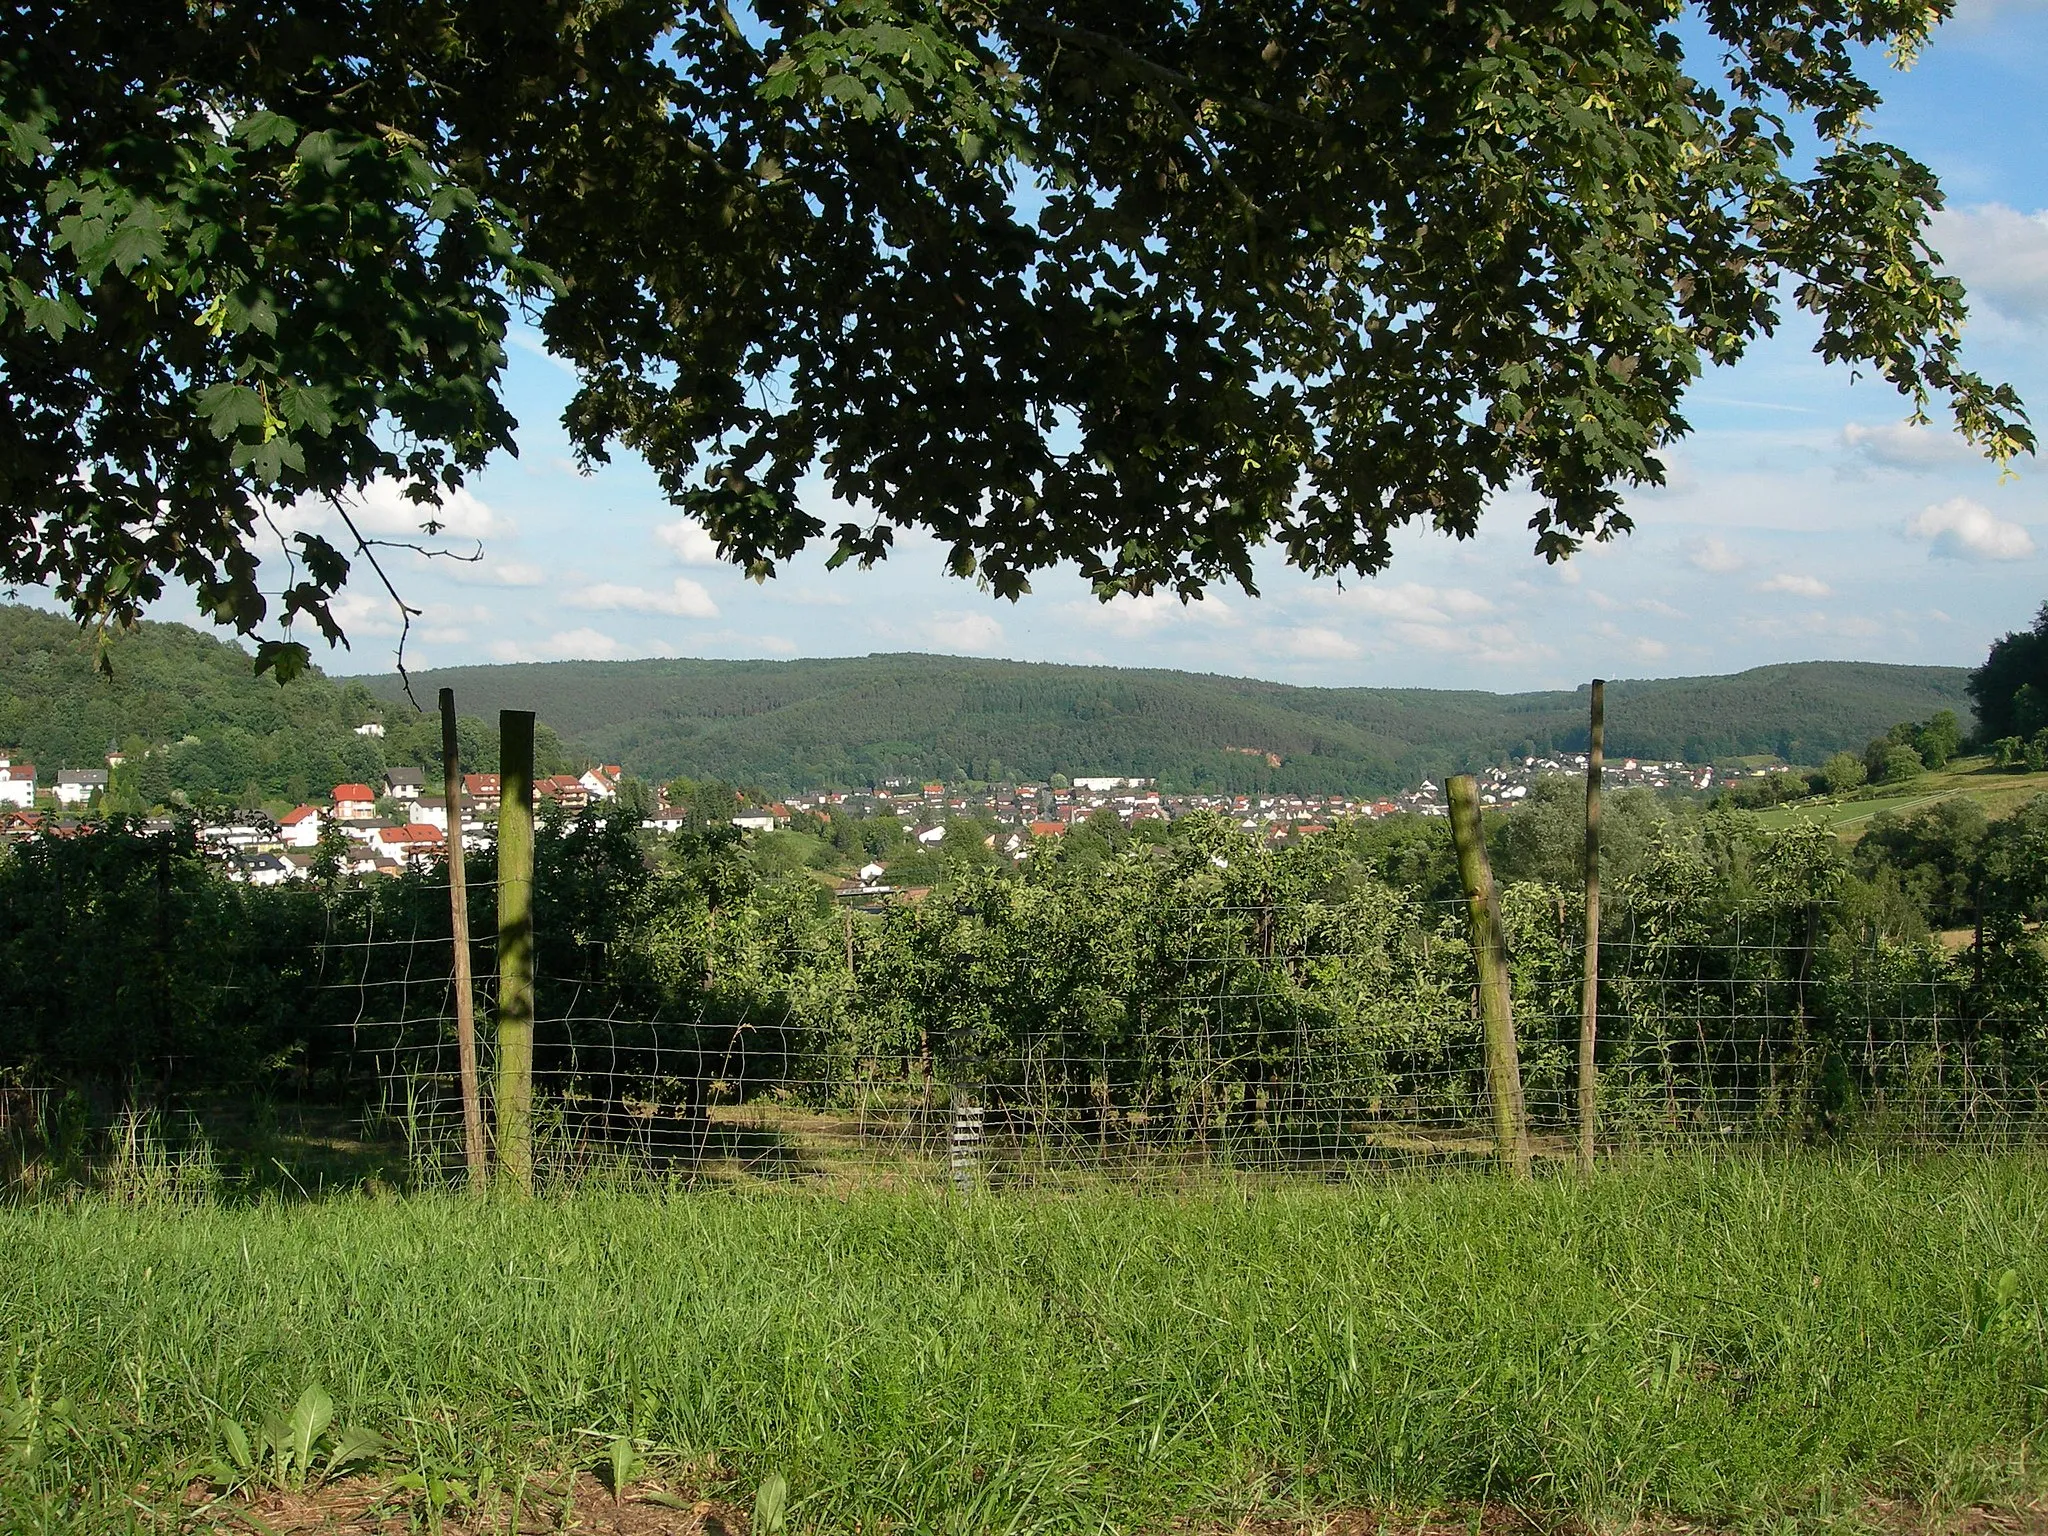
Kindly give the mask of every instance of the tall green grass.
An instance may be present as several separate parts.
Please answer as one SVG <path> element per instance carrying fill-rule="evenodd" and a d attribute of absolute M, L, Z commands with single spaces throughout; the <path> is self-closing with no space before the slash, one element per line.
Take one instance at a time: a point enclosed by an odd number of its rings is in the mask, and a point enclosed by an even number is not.
<path fill-rule="evenodd" d="M 14 1382 L 16 1446 L 0 1449 L 0 1528 L 117 1530 L 219 1449 L 222 1419 L 252 1422 L 322 1385 L 345 1423 L 382 1431 L 408 1459 L 504 1482 L 524 1468 L 596 1462 L 618 1434 L 681 1457 L 713 1455 L 740 1488 L 785 1473 L 792 1527 L 1074 1531 L 1160 1526 L 1171 1516 L 1368 1503 L 1412 1508 L 1488 1497 L 1606 1521 L 1651 1508 L 1719 1521 L 1827 1511 L 1876 1493 L 1940 1502 L 2027 1492 L 2048 1397 L 2043 1291 L 2048 1164 L 2036 1158 L 1854 1163 L 1820 1158 L 1642 1163 L 1594 1179 L 1517 1188 L 1486 1177 L 1398 1179 L 1313 1190 L 1162 1197 L 590 1193 L 518 1206 L 444 1197 L 156 1210 L 96 1204 L 0 1209 L 0 1397 Z M 52 1431 L 34 1466 L 20 1452 L 34 1415 Z"/>

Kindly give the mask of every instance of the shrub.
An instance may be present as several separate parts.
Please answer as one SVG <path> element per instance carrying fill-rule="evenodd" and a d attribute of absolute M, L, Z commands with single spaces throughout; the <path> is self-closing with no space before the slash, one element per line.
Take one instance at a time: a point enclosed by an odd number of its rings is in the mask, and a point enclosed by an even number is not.
<path fill-rule="evenodd" d="M 1866 763 L 1850 752 L 1838 752 L 1823 765 L 1820 777 L 1827 792 L 1839 794 L 1863 785 L 1869 775 Z"/>

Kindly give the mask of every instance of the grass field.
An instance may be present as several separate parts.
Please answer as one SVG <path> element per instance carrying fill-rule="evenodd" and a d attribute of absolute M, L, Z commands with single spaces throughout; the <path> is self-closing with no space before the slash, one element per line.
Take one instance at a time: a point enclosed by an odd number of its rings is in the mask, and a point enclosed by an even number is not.
<path fill-rule="evenodd" d="M 232 1463 L 233 1430 L 289 1409 L 310 1384 L 332 1394 L 336 1423 L 386 1437 L 369 1477 L 411 1521 L 485 1508 L 474 1529 L 564 1530 L 576 1517 L 535 1493 L 625 1438 L 668 1488 L 749 1504 L 763 1477 L 787 1477 L 791 1531 L 1102 1532 L 1350 1508 L 1409 1512 L 1508 1503 L 1547 1523 L 1568 1515 L 1619 1524 L 1645 1511 L 1756 1529 L 1834 1521 L 1882 1496 L 1929 1506 L 2038 1496 L 2038 1441 L 2048 1410 L 2048 1162 L 2026 1157 L 1888 1163 L 1819 1157 L 1652 1163 L 1519 1189 L 1490 1177 L 1400 1178 L 1294 1191 L 1167 1197 L 588 1193 L 523 1206 L 429 1197 L 149 1209 L 97 1203 L 0 1208 L 0 1521 L 6 1532 L 173 1530 L 185 1486 L 211 1462 Z"/>
<path fill-rule="evenodd" d="M 2017 773 L 1991 768 L 1989 758 L 1960 758 L 1942 770 L 1927 773 L 1891 789 L 1882 788 L 1868 798 L 1834 799 L 1791 804 L 1758 813 L 1763 825 L 1781 828 L 1802 822 L 1819 823 L 1852 843 L 1876 816 L 1888 812 L 1905 815 L 1958 795 L 1976 799 L 1992 819 L 2011 813 L 2038 795 L 2048 794 L 2048 773 Z"/>

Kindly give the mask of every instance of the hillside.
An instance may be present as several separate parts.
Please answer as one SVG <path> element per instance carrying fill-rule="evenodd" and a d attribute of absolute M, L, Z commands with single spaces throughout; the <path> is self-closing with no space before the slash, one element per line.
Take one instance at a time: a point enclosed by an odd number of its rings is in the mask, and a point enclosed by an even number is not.
<path fill-rule="evenodd" d="M 897 777 L 1044 778 L 1055 772 L 1154 776 L 1180 787 L 1267 787 L 1306 791 L 1389 789 L 1535 750 L 1583 749 L 1586 733 L 1584 691 L 1499 695 L 1474 691 L 1312 688 L 1172 671 L 1020 663 L 921 655 L 779 662 L 672 660 L 552 663 L 443 669 L 417 677 L 415 688 L 453 684 L 466 709 L 531 708 L 592 750 L 649 778 L 688 774 L 787 789 Z M 1607 697 L 1611 753 L 1704 761 L 1761 752 L 1809 763 L 1862 744 L 1897 721 L 1951 708 L 1968 723 L 1963 669 L 1824 662 L 1768 666 L 1732 676 L 1612 682 Z M 382 698 L 398 697 L 396 678 L 363 679 Z"/>
<path fill-rule="evenodd" d="M 410 705 L 376 696 L 360 682 L 312 672 L 287 687 L 253 673 L 250 655 L 226 640 L 174 623 L 147 623 L 110 641 L 108 676 L 98 670 L 94 636 L 63 617 L 21 605 L 0 605 L 0 748 L 20 750 L 47 786 L 62 768 L 102 768 L 110 745 L 118 745 L 129 758 L 110 786 L 116 803 L 137 811 L 181 795 L 195 804 L 293 802 L 325 793 L 342 780 L 375 781 L 388 765 L 422 765 L 439 760 L 439 721 L 415 715 Z M 463 731 L 465 757 L 482 770 L 497 765 L 494 726 L 473 718 Z M 386 724 L 385 739 L 355 735 L 354 728 L 372 720 Z M 552 763 L 562 756 L 550 736 L 541 739 Z M 458 696 L 466 716 L 484 713 Z"/>

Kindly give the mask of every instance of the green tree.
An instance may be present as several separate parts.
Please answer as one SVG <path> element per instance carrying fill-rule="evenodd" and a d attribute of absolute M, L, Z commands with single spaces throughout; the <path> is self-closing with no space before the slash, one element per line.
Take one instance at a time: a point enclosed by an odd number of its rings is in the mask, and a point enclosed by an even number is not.
<path fill-rule="evenodd" d="M 1869 778 L 1869 770 L 1866 760 L 1848 752 L 1842 752 L 1831 756 L 1822 767 L 1820 777 L 1827 794 L 1841 794 L 1860 786 Z"/>
<path fill-rule="evenodd" d="M 1875 783 L 1894 784 L 1919 775 L 1925 771 L 1925 765 L 1917 751 L 1911 746 L 1892 739 L 1882 738 L 1873 741 L 1866 750 L 1864 764 L 1868 778 Z"/>
<path fill-rule="evenodd" d="M 1945 929 L 1966 926 L 1974 920 L 1980 856 L 1988 828 L 1986 814 L 1975 800 L 1960 796 L 1906 817 L 1890 811 L 1875 817 L 1852 853 L 1854 868 L 1868 881 L 1888 870 L 1893 871 L 1930 926 Z"/>
<path fill-rule="evenodd" d="M 1984 663 L 1969 674 L 1967 687 L 1976 710 L 1979 740 L 1994 741 L 2007 736 L 2027 737 L 2048 724 L 2048 603 L 2043 604 L 2031 629 L 2007 634 L 1994 642 Z"/>
<path fill-rule="evenodd" d="M 1688 384 L 1781 323 L 1781 295 L 1812 317 L 1823 357 L 1870 365 L 1918 406 L 1943 401 L 1963 434 L 2000 461 L 2034 444 L 2017 397 L 1962 365 L 1963 296 L 1925 240 L 1941 192 L 1926 166 L 1863 131 L 1880 98 L 1859 70 L 1876 47 L 1910 58 L 1950 0 L 1790 0 L 1772 9 L 1707 3 L 1693 54 L 1676 4 L 1511 8 L 1107 3 L 1073 18 L 1038 7 L 887 0 L 783 9 L 635 0 L 573 16 L 533 0 L 278 7 L 247 0 L 102 8 L 38 1 L 18 12 L 0 61 L 1 365 L 13 400 L 0 443 L 0 575 L 53 585 L 81 616 L 128 620 L 175 575 L 214 619 L 248 630 L 301 616 L 333 636 L 329 599 L 363 546 L 306 533 L 276 614 L 256 577 L 259 506 L 396 480 L 423 510 L 513 435 L 499 392 L 508 305 L 531 294 L 550 348 L 581 375 L 564 424 L 586 460 L 633 448 L 735 563 L 762 575 L 822 536 L 836 561 L 882 559 L 900 528 L 928 529 L 956 570 L 1013 596 L 1043 568 L 1072 562 L 1105 593 L 1245 583 L 1261 543 L 1310 571 L 1378 571 L 1410 522 L 1468 537 L 1492 494 L 1527 476 L 1545 559 L 1627 530 L 1626 492 L 1661 480 Z M 871 511 L 829 530 L 798 495 L 820 466 L 835 497 Z M 299 642 L 266 636 L 258 665 L 302 666 Z"/>
<path fill-rule="evenodd" d="M 1915 728 L 1910 743 L 1928 769 L 1938 770 L 1944 767 L 1958 754 L 1963 740 L 1961 728 L 1953 711 L 1943 710 Z"/>

